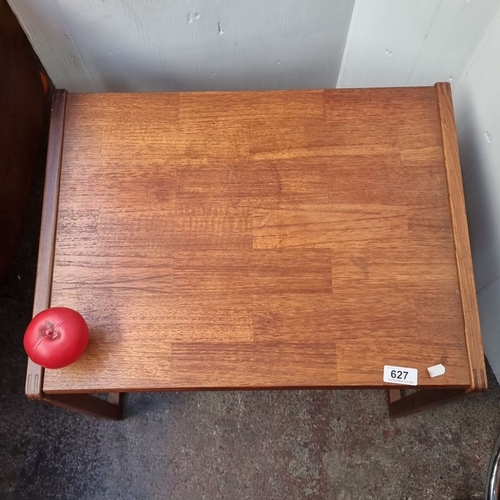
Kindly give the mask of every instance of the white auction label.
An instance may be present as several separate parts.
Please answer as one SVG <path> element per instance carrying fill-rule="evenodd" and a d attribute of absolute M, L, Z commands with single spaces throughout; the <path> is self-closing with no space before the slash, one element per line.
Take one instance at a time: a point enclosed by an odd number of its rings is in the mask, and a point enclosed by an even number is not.
<path fill-rule="evenodd" d="M 418 380 L 418 369 L 404 367 L 385 365 L 383 375 L 383 381 L 387 383 L 392 383 L 396 384 L 405 385 L 417 386 Z"/>

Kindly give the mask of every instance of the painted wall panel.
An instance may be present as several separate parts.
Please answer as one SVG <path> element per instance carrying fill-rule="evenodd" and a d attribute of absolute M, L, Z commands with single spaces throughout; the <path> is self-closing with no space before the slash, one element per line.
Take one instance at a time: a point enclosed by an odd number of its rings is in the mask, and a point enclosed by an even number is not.
<path fill-rule="evenodd" d="M 379 0 L 375 2 L 368 0 L 357 0 L 352 19 L 350 30 L 338 83 L 338 87 L 367 87 L 388 86 L 431 85 L 438 81 L 450 81 L 455 87 L 467 67 L 499 7 L 498 0 L 459 1 L 455 0 Z"/>
<path fill-rule="evenodd" d="M 500 14 L 495 19 L 479 47 L 475 56 L 455 92 L 455 98 L 457 110 L 457 123 L 462 165 L 465 173 L 464 182 L 477 288 L 480 290 L 500 277 L 500 95 L 499 89 L 500 75 Z M 497 297 L 496 313 L 500 323 L 500 292 Z M 498 342 L 500 347 L 500 336 Z"/>
<path fill-rule="evenodd" d="M 441 2 L 437 0 L 421 0 L 417 2 L 409 0 L 377 0 L 357 0 L 353 15 L 341 72 L 338 83 L 338 87 L 366 87 L 405 86 L 420 52 L 424 40 L 438 11 Z"/>
<path fill-rule="evenodd" d="M 499 0 L 443 0 L 440 5 L 429 31 L 423 42 L 422 46 L 408 79 L 408 85 L 431 85 L 438 81 L 449 81 L 454 89 L 463 75 L 500 6 Z"/>
<path fill-rule="evenodd" d="M 55 83 L 58 84 L 58 74 L 65 75 L 64 83 L 66 88 L 78 90 L 88 89 L 90 91 L 95 90 L 91 77 L 87 70 L 57 1 L 42 0 L 38 2 L 34 0 L 16 2 L 9 2 L 14 12 L 18 18 L 40 59 L 46 69 L 58 68 L 56 74 L 52 71 L 47 71 Z"/>
<path fill-rule="evenodd" d="M 246 89 L 308 88 L 335 87 L 351 16 L 354 0 L 314 0 L 306 2 L 299 0 L 257 0 L 249 1 L 213 0 L 70 0 L 16 0 L 11 3 L 42 61 L 57 86 L 73 91 L 124 91 Z"/>

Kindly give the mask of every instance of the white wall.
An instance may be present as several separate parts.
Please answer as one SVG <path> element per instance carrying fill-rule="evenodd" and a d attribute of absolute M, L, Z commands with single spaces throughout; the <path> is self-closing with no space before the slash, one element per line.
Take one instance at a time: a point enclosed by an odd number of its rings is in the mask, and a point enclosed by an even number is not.
<path fill-rule="evenodd" d="M 500 380 L 500 13 L 496 17 L 486 34 L 463 78 L 460 82 L 455 93 L 455 102 L 457 110 L 457 126 L 464 178 L 464 183 L 478 297 L 484 345 L 488 359 L 498 379 Z"/>
<path fill-rule="evenodd" d="M 371 87 L 421 85 L 432 85 L 437 81 L 450 81 L 454 88 L 464 73 L 499 8 L 500 0 L 356 0 L 349 33 L 338 83 L 338 87 Z"/>
<path fill-rule="evenodd" d="M 262 89 L 335 87 L 351 16 L 354 0 L 56 0 L 8 0 L 56 86 L 71 91 L 118 91 Z"/>
<path fill-rule="evenodd" d="M 422 0 L 418 1 L 404 0 L 357 0 L 354 10 L 338 83 L 340 87 L 431 85 L 438 81 L 450 81 L 452 85 L 475 273 L 485 352 L 496 375 L 500 380 L 500 29 L 499 0 Z"/>

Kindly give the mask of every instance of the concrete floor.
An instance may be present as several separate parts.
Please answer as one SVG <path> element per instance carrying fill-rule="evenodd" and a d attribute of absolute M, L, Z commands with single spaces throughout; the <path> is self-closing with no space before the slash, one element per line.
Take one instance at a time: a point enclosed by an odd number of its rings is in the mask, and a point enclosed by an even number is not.
<path fill-rule="evenodd" d="M 485 479 L 491 448 L 500 426 L 500 389 L 490 374 L 491 390 L 436 410 L 398 420 L 390 420 L 387 415 L 385 393 L 377 391 L 293 391 L 129 394 L 125 399 L 125 420 L 117 423 L 102 421 L 28 401 L 23 394 L 24 374 L 26 359 L 22 346 L 22 336 L 31 316 L 43 177 L 41 167 L 36 174 L 22 243 L 8 279 L 0 288 L 0 365 L 2 372 L 0 391 L 0 499 L 184 499 L 344 499 L 483 499 Z"/>

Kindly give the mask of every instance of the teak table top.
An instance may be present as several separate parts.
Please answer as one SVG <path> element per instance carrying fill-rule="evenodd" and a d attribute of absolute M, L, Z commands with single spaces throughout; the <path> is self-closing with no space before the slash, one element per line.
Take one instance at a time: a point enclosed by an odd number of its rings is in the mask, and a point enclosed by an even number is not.
<path fill-rule="evenodd" d="M 92 329 L 88 351 L 76 364 L 61 370 L 44 370 L 44 393 L 222 388 L 381 387 L 384 364 L 418 368 L 420 387 L 484 388 L 486 384 L 450 90 L 445 83 L 434 87 L 311 91 L 117 94 L 59 94 L 52 117 L 52 165 L 49 158 L 42 246 L 54 259 L 39 269 L 37 300 L 40 308 L 61 305 L 80 311 Z M 442 362 L 447 374 L 431 380 L 425 368 Z"/>

